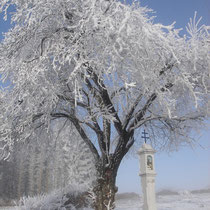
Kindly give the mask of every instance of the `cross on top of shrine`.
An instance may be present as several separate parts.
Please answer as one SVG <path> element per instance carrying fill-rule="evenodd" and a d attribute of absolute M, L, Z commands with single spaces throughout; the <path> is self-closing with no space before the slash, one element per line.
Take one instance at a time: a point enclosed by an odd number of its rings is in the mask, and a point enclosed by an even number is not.
<path fill-rule="evenodd" d="M 146 144 L 147 140 L 148 139 L 150 138 L 147 136 L 148 134 L 145 130 L 145 128 L 143 132 L 142 131 L 143 136 L 141 136 L 144 140 Z"/>

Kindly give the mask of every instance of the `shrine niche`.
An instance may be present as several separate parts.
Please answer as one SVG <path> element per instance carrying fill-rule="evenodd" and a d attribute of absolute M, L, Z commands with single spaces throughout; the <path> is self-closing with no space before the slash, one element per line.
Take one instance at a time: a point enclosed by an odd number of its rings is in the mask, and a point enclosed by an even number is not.
<path fill-rule="evenodd" d="M 149 155 L 147 157 L 147 168 L 151 170 L 153 170 L 153 162 L 152 157 L 153 156 Z"/>

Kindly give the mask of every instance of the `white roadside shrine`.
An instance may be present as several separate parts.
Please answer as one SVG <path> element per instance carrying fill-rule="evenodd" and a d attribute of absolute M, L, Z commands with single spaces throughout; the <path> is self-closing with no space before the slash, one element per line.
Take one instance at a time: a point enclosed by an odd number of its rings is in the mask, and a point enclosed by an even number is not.
<path fill-rule="evenodd" d="M 151 146 L 151 145 L 144 143 L 138 152 L 138 153 L 140 157 L 140 169 L 141 183 L 142 187 L 144 204 L 143 205 L 143 210 L 157 210 L 156 204 L 155 185 L 155 177 L 156 175 L 154 165 L 154 155 L 155 151 Z"/>

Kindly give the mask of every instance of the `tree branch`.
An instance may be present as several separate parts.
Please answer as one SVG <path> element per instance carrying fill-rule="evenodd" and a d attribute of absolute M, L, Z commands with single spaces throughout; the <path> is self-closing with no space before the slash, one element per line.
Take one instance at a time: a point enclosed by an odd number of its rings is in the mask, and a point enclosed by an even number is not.
<path fill-rule="evenodd" d="M 117 93 L 121 92 L 123 89 L 125 92 L 126 88 L 125 87 L 121 87 L 120 89 L 115 91 L 112 93 L 110 98 L 113 99 Z"/>
<path fill-rule="evenodd" d="M 153 93 L 147 101 L 145 105 L 142 109 L 137 112 L 136 117 L 130 125 L 128 130 L 132 130 L 140 126 L 137 126 L 138 124 L 143 118 L 146 112 L 152 103 L 157 97 L 157 94 L 155 93 Z M 172 64 L 167 64 L 166 67 L 165 67 L 160 71 L 159 76 L 164 75 L 166 71 L 170 70 L 172 69 L 174 65 Z M 171 88 L 174 84 L 169 82 L 163 87 L 160 90 L 163 92 Z M 138 97 L 137 100 L 134 104 L 133 110 L 132 108 L 130 111 L 132 113 L 133 113 L 138 104 Z M 125 122 L 125 126 L 127 126 L 129 123 L 129 115 L 127 119 Z M 130 120 L 132 116 L 131 114 L 130 118 Z M 139 98 L 141 96 L 140 94 Z"/>
<path fill-rule="evenodd" d="M 154 92 L 149 98 L 143 108 L 137 112 L 136 116 L 132 123 L 130 124 L 128 129 L 129 131 L 133 130 L 133 129 L 138 122 L 141 121 L 141 120 L 144 116 L 147 110 L 155 99 L 157 98 L 157 96 Z"/>
<path fill-rule="evenodd" d="M 65 118 L 69 120 L 70 120 L 77 130 L 81 137 L 88 146 L 91 151 L 93 154 L 96 161 L 99 162 L 100 158 L 99 154 L 98 154 L 97 150 L 91 141 L 87 136 L 85 132 L 80 124 L 79 119 L 76 118 L 76 116 L 64 113 L 50 113 L 51 117 L 56 119 L 57 118 Z M 34 121 L 39 118 L 44 114 L 42 113 L 35 115 L 33 121 Z"/>
<path fill-rule="evenodd" d="M 100 157 L 97 150 L 94 145 L 91 141 L 87 136 L 85 132 L 80 124 L 78 119 L 74 116 L 68 116 L 68 118 L 74 125 L 80 135 L 84 141 L 86 143 L 93 154 L 96 161 L 96 162 L 100 162 Z"/>
<path fill-rule="evenodd" d="M 135 110 L 138 105 L 138 104 L 140 101 L 143 95 L 142 94 L 138 94 L 140 95 L 136 98 L 136 100 L 130 110 L 126 116 L 124 121 L 123 124 L 123 129 L 126 129 L 128 124 L 129 124 L 130 121 L 133 116 L 133 114 Z"/>
<path fill-rule="evenodd" d="M 90 68 L 88 65 L 87 71 L 93 80 L 96 86 L 98 87 L 100 95 L 104 105 L 109 111 L 109 112 L 116 120 L 113 122 L 115 127 L 117 131 L 120 136 L 123 135 L 123 130 L 121 121 L 112 103 L 110 98 L 106 87 L 104 83 L 103 82 L 93 70 L 91 66 Z"/>
<path fill-rule="evenodd" d="M 71 98 L 61 95 L 57 95 L 58 97 L 59 98 L 65 101 L 69 101 L 70 103 L 74 105 L 75 103 L 75 99 Z M 83 108 L 87 109 L 88 107 L 89 106 L 81 102 L 77 102 L 77 105 Z"/>

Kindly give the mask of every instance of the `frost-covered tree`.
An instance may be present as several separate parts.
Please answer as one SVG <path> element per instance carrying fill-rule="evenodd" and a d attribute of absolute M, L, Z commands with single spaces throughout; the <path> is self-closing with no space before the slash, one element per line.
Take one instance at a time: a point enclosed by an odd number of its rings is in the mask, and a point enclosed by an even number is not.
<path fill-rule="evenodd" d="M 80 187 L 90 188 L 92 184 L 96 178 L 96 173 L 94 161 L 93 156 L 91 152 L 85 143 L 81 138 L 78 133 L 70 123 L 70 121 L 66 120 L 57 119 L 53 123 L 51 134 L 49 137 L 46 132 L 45 135 L 48 140 L 48 145 L 51 145 L 49 150 L 49 154 L 44 157 L 48 161 L 47 168 L 50 173 L 48 179 L 52 189 L 64 188 L 68 185 L 76 185 Z"/>
<path fill-rule="evenodd" d="M 115 184 L 118 169 L 122 159 L 138 139 L 137 135 L 138 131 L 142 126 L 146 126 L 154 143 L 158 146 L 170 148 L 192 140 L 191 135 L 194 128 L 199 128 L 209 115 L 208 107 L 209 93 L 209 65 L 210 59 L 209 52 L 210 46 L 209 29 L 206 25 L 198 26 L 199 20 L 192 19 L 187 28 L 188 36 L 179 36 L 179 30 L 175 29 L 173 24 L 168 26 L 153 23 L 153 19 L 148 16 L 149 10 L 134 3 L 130 6 L 115 0 L 29 0 L 25 1 L 13 0 L 1 0 L 0 9 L 7 17 L 7 10 L 10 5 L 15 5 L 16 11 L 11 15 L 14 26 L 6 35 L 0 46 L 0 66 L 1 80 L 9 79 L 11 83 L 10 87 L 0 92 L 0 120 L 5 123 L 0 127 L 1 139 L 4 143 L 5 156 L 13 149 L 14 139 L 22 141 L 35 134 L 38 127 L 45 126 L 50 127 L 55 119 L 62 118 L 72 123 L 94 156 L 95 163 L 99 176 L 94 188 L 95 198 L 95 210 L 112 209 L 116 189 Z"/>
<path fill-rule="evenodd" d="M 33 196 L 51 192 L 58 189 L 65 189 L 69 186 L 77 186 L 81 188 L 87 189 L 91 188 L 92 184 L 96 179 L 96 172 L 92 155 L 84 141 L 81 138 L 78 133 L 66 120 L 59 119 L 55 121 L 48 132 L 43 128 L 39 130 L 33 138 L 29 138 L 24 142 L 15 142 L 15 146 L 10 156 L 10 160 L 0 160 L 0 199 L 6 201 L 10 201 L 13 199 L 19 199 L 24 196 Z M 81 153 L 81 148 L 83 152 Z"/>

